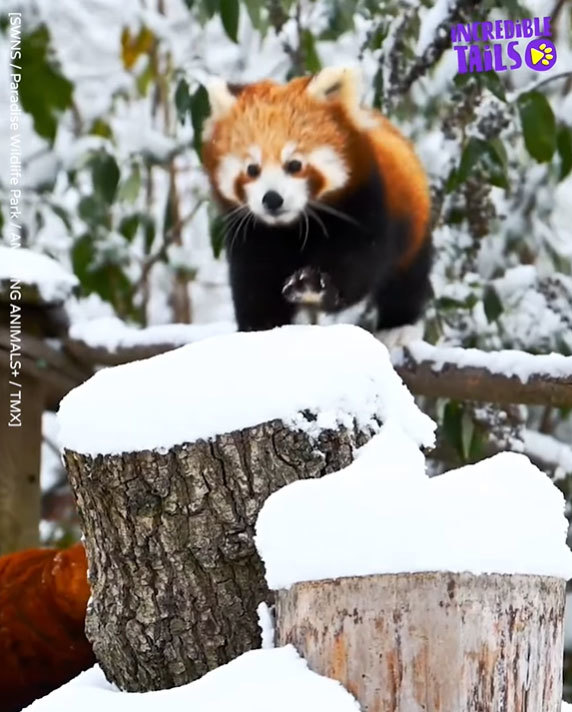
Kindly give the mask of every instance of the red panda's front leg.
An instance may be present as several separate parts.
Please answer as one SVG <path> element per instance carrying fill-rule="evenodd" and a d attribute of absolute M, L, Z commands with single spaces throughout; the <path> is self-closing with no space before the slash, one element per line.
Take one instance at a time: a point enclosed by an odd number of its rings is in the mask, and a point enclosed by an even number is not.
<path fill-rule="evenodd" d="M 230 279 L 234 308 L 238 329 L 242 331 L 255 331 L 266 330 L 292 323 L 295 315 L 295 306 L 284 298 L 281 290 L 283 282 L 283 278 L 279 271 L 275 272 L 269 264 L 263 266 L 256 263 L 230 261 Z"/>

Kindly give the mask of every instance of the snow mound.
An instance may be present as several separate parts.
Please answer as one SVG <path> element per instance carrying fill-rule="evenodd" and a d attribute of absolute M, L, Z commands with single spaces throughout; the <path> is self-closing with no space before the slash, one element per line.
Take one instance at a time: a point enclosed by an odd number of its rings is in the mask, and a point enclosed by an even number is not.
<path fill-rule="evenodd" d="M 293 712 L 315 712 L 322 709 L 331 712 L 359 712 L 359 705 L 340 683 L 311 672 L 292 645 L 280 648 L 247 652 L 227 665 L 221 666 L 193 683 L 166 690 L 138 693 L 122 692 L 106 680 L 100 668 L 96 665 L 57 690 L 26 708 L 34 712 L 100 712 L 155 712 L 159 708 L 171 712 L 211 712 L 226 710 L 234 712 Z"/>
<path fill-rule="evenodd" d="M 0 246 L 0 281 L 18 280 L 27 285 L 36 287 L 42 299 L 47 303 L 62 302 L 69 296 L 72 290 L 78 283 L 76 276 L 68 271 L 56 261 L 47 256 L 25 248 L 13 248 Z"/>
<path fill-rule="evenodd" d="M 102 348 L 112 352 L 123 349 L 159 345 L 163 344 L 177 346 L 186 345 L 213 336 L 236 332 L 236 324 L 229 322 L 218 322 L 206 324 L 172 324 L 158 325 L 141 328 L 129 325 L 117 317 L 103 317 L 95 319 L 83 321 L 73 324 L 70 329 L 69 334 L 70 338 L 83 342 L 93 348 Z"/>
<path fill-rule="evenodd" d="M 417 408 L 412 397 L 391 365 L 387 349 L 370 334 L 355 326 L 338 325 L 329 327 L 289 326 L 263 332 L 237 333 L 213 337 L 152 358 L 100 371 L 62 399 L 58 416 L 61 446 L 90 455 L 169 448 L 175 445 L 212 437 L 277 419 L 297 428 L 304 428 L 313 434 L 340 424 L 353 425 L 354 420 L 362 427 L 377 427 L 377 421 L 392 422 L 419 446 L 433 444 L 435 424 Z M 317 418 L 309 423 L 301 411 L 313 412 Z"/>
<path fill-rule="evenodd" d="M 358 452 L 358 457 L 349 467 L 318 480 L 297 481 L 272 494 L 264 504 L 257 521 L 256 546 L 266 566 L 266 578 L 271 589 L 289 588 L 295 582 L 355 576 L 405 572 L 440 571 L 544 575 L 567 579 L 572 577 L 572 553 L 566 544 L 567 523 L 564 514 L 565 501 L 561 492 L 525 456 L 514 453 L 503 453 L 473 465 L 454 470 L 435 478 L 425 477 L 423 457 L 391 424 L 386 424 L 372 440 Z"/>

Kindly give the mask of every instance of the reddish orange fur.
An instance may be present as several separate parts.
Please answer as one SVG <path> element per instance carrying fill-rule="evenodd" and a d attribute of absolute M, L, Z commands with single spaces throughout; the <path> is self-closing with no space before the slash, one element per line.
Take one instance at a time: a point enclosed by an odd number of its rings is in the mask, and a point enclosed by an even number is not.
<path fill-rule="evenodd" d="M 87 565 L 85 551 L 80 543 L 65 550 L 47 549 L 33 549 L 0 556 L 0 690 L 0 709 L 4 712 L 15 712 L 68 681 L 95 662 L 94 655 L 85 635 L 84 624 L 90 590 L 87 578 Z"/>
<path fill-rule="evenodd" d="M 280 162 L 280 153 L 287 142 L 295 141 L 300 152 L 305 154 L 320 146 L 329 146 L 343 157 L 350 172 L 349 182 L 342 190 L 349 190 L 366 178 L 371 166 L 372 157 L 377 164 L 384 180 L 387 208 L 392 216 L 410 218 L 410 244 L 401 264 L 406 267 L 428 236 L 430 205 L 428 183 L 425 173 L 408 140 L 386 119 L 377 111 L 361 111 L 362 118 L 368 117 L 368 128 L 361 127 L 357 114 L 340 101 L 316 99 L 306 91 L 311 77 L 295 78 L 284 86 L 268 80 L 245 86 L 238 95 L 236 102 L 228 114 L 214 124 L 210 138 L 203 146 L 203 159 L 216 196 L 224 203 L 214 178 L 219 160 L 226 155 L 244 157 L 251 146 L 256 145 L 262 149 L 262 161 Z M 319 194 L 323 181 L 313 168 L 308 168 L 314 172 L 309 183 L 314 196 Z M 245 174 L 236 181 L 239 196 L 249 178 Z M 324 195 L 323 200 L 335 200 L 336 195 L 332 193 Z"/>

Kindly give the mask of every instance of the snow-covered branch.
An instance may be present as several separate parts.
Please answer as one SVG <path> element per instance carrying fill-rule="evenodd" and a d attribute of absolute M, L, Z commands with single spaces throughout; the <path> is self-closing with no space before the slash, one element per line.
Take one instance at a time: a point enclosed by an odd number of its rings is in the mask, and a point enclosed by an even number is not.
<path fill-rule="evenodd" d="M 425 396 L 498 403 L 540 404 L 561 407 L 572 407 L 572 358 L 558 354 L 536 355 L 514 350 L 486 352 L 476 349 L 434 347 L 422 341 L 407 348 L 394 359 L 394 364 L 404 381 L 413 393 Z"/>

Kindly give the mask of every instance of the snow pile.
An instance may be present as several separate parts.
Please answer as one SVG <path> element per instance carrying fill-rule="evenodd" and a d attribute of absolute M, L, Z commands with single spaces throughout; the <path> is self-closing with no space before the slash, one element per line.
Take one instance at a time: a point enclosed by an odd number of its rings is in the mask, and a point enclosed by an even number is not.
<path fill-rule="evenodd" d="M 0 281 L 19 280 L 22 284 L 36 287 L 42 299 L 48 303 L 64 301 L 70 294 L 72 290 L 78 283 L 76 276 L 66 270 L 57 262 L 49 257 L 25 248 L 11 248 L 0 245 Z"/>
<path fill-rule="evenodd" d="M 210 712 L 228 710 L 235 712 L 293 712 L 315 712 L 323 709 L 332 712 L 359 712 L 359 705 L 340 683 L 311 672 L 292 646 L 269 650 L 256 650 L 244 654 L 230 663 L 214 670 L 195 682 L 167 690 L 139 693 L 122 692 L 108 682 L 97 665 L 49 695 L 26 708 L 35 712 L 102 712 L 155 712 L 158 708 L 172 712 Z"/>
<path fill-rule="evenodd" d="M 97 319 L 79 322 L 72 325 L 69 332 L 70 338 L 81 341 L 94 348 L 103 348 L 110 352 L 115 352 L 120 349 L 162 345 L 183 346 L 213 336 L 235 332 L 237 326 L 231 322 L 218 322 L 207 324 L 168 324 L 151 326 L 146 328 L 140 328 L 129 325 L 117 317 L 102 317 Z"/>
<path fill-rule="evenodd" d="M 422 341 L 417 341 L 407 346 L 407 351 L 416 363 L 427 361 L 434 362 L 434 371 L 441 371 L 445 366 L 450 364 L 461 368 L 468 367 L 483 368 L 492 373 L 502 374 L 507 377 L 516 376 L 524 383 L 537 374 L 545 376 L 549 375 L 553 378 L 570 378 L 572 374 L 572 357 L 554 353 L 543 355 L 536 355 L 517 350 L 503 350 L 488 352 L 473 348 L 450 347 L 434 346 Z M 393 360 L 395 366 L 401 365 L 406 357 L 404 351 L 396 352 Z"/>
<path fill-rule="evenodd" d="M 275 642 L 275 625 L 273 608 L 270 608 L 267 603 L 261 602 L 257 608 L 258 622 L 259 628 L 261 632 L 261 647 L 264 649 L 269 649 L 274 648 Z"/>
<path fill-rule="evenodd" d="M 239 333 L 213 337 L 159 356 L 100 371 L 62 399 L 59 412 L 60 442 L 63 447 L 86 454 L 107 454 L 165 448 L 250 427 L 275 419 L 281 419 L 292 427 L 304 428 L 313 435 L 323 430 L 341 425 L 377 428 L 377 422 L 391 422 L 417 445 L 429 446 L 433 443 L 435 424 L 417 408 L 411 395 L 393 369 L 386 348 L 370 334 L 358 327 L 338 325 L 328 327 L 290 326 L 263 332 Z M 302 410 L 312 412 L 317 418 L 311 422 L 301 415 Z"/>
<path fill-rule="evenodd" d="M 270 496 L 261 510 L 257 524 L 256 546 L 265 564 L 268 583 L 271 589 L 289 588 L 294 582 L 376 574 L 430 571 L 537 574 L 567 579 L 572 577 L 572 553 L 565 543 L 567 530 L 563 494 L 524 455 L 507 452 L 435 478 L 425 477 L 423 456 L 389 423 L 361 450 L 355 462 L 343 470 L 318 480 L 305 480 L 292 483 Z"/>
<path fill-rule="evenodd" d="M 555 437 L 546 434 L 528 429 L 524 429 L 523 435 L 524 447 L 529 456 L 538 461 L 542 466 L 546 465 L 554 467 L 554 479 L 561 479 L 565 478 L 567 474 L 572 473 L 572 448 L 568 445 L 559 441 Z"/>

